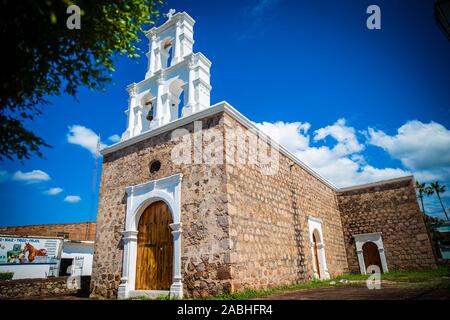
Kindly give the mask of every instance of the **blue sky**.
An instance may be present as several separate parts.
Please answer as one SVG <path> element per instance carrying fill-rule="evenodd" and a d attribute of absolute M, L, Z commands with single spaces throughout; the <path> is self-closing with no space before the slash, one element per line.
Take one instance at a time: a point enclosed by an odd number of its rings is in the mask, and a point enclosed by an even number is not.
<path fill-rule="evenodd" d="M 371 1 L 287 0 L 193 1 L 169 1 L 169 7 L 188 12 L 196 21 L 194 51 L 204 53 L 213 63 L 211 70 L 211 103 L 226 100 L 268 133 L 278 129 L 282 142 L 303 160 L 337 185 L 362 183 L 412 173 L 424 181 L 438 180 L 450 187 L 450 44 L 433 20 L 432 1 Z M 6 161 L 0 163 L 0 225 L 72 222 L 94 220 L 96 216 L 98 183 L 93 189 L 95 158 L 92 153 L 93 139 L 98 133 L 105 145 L 113 142 L 107 138 L 125 131 L 128 96 L 125 87 L 144 78 L 147 62 L 144 55 L 138 61 L 119 57 L 113 82 L 104 93 L 81 89 L 77 103 L 70 97 L 64 96 L 51 98 L 52 104 L 44 109 L 44 114 L 27 125 L 54 147 L 44 150 L 45 159 L 33 158 L 22 163 Z M 382 30 L 366 29 L 366 8 L 372 4 L 380 5 L 382 15 Z M 432 215 L 442 215 L 439 205 L 431 199 L 426 199 Z M 450 189 L 444 196 L 446 207 L 450 206 Z M 143 36 L 141 46 L 146 52 L 148 44 Z"/>

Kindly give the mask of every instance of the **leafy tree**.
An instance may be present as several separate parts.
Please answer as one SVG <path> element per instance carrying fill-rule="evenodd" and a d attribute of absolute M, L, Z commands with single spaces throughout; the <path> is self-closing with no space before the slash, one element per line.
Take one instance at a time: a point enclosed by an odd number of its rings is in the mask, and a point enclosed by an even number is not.
<path fill-rule="evenodd" d="M 421 183 L 418 181 L 416 181 L 416 183 L 415 187 L 418 193 L 418 198 L 419 198 L 421 203 L 423 215 L 424 214 L 426 213 L 425 210 L 423 199 L 424 195 L 430 196 L 431 195 L 435 192 L 434 191 L 430 186 L 426 186 L 426 183 Z"/>
<path fill-rule="evenodd" d="M 33 153 L 42 157 L 41 147 L 49 145 L 41 138 L 31 131 L 25 128 L 25 123 L 41 113 L 41 106 L 49 104 L 45 97 L 67 93 L 76 99 L 79 86 L 86 86 L 93 90 L 103 90 L 111 78 L 117 54 L 134 58 L 139 56 L 139 34 L 147 26 L 154 23 L 160 15 L 158 9 L 163 0 L 79 0 L 75 1 L 65 0 L 22 0 L 20 1 L 0 1 L 0 35 L 3 57 L 0 61 L 0 159 L 28 159 Z M 70 30 L 65 24 L 70 16 L 67 12 L 67 7 L 72 4 L 78 5 L 81 10 L 81 29 Z"/>
<path fill-rule="evenodd" d="M 416 189 L 418 193 L 418 197 L 420 200 L 421 205 L 422 209 L 422 213 L 425 214 L 424 202 L 423 201 L 424 194 L 426 194 L 426 185 L 425 183 L 421 183 L 418 181 L 416 181 L 415 186 Z"/>
<path fill-rule="evenodd" d="M 450 221 L 446 210 L 441 199 L 440 194 L 445 192 L 446 190 L 445 186 L 441 186 L 437 180 L 436 182 L 432 183 L 431 184 L 431 188 L 433 189 L 437 196 L 439 200 L 444 213 L 446 217 L 447 221 Z"/>
<path fill-rule="evenodd" d="M 435 257 L 439 257 L 440 256 L 439 243 L 442 239 L 442 237 L 441 233 L 436 230 L 439 226 L 441 226 L 444 222 L 442 219 L 425 215 L 424 214 L 424 219 L 426 227 L 431 239 L 433 247 L 433 253 Z"/>

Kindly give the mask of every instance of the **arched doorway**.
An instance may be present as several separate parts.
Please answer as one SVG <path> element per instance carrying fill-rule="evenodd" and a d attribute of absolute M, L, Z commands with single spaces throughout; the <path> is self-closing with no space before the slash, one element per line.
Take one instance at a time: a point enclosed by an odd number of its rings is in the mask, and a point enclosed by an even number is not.
<path fill-rule="evenodd" d="M 318 247 L 318 243 L 315 232 L 314 231 L 312 236 L 313 240 L 313 245 L 314 257 L 315 269 L 317 273 L 319 278 L 321 278 L 320 266 L 319 262 Z"/>
<path fill-rule="evenodd" d="M 379 252 L 378 247 L 374 242 L 369 241 L 365 243 L 362 247 L 364 262 L 366 269 L 371 265 L 375 265 L 379 267 L 380 272 L 384 271 L 383 270 L 381 259 Z"/>
<path fill-rule="evenodd" d="M 324 239 L 322 231 L 322 219 L 310 216 L 308 217 L 309 235 L 311 253 L 311 265 L 313 273 L 313 278 L 318 279 L 329 279 L 330 277 L 328 270 L 326 261 L 325 246 Z"/>
<path fill-rule="evenodd" d="M 153 203 L 145 209 L 139 220 L 138 229 L 137 252 L 136 275 L 135 290 L 169 290 L 172 283 L 173 259 L 173 238 L 170 226 L 172 222 L 172 217 L 168 207 L 164 202 L 160 201 Z"/>

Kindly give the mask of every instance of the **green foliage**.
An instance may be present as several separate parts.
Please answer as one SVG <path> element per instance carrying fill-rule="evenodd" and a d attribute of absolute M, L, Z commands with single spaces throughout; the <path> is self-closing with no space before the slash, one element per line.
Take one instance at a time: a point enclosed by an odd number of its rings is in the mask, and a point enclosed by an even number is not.
<path fill-rule="evenodd" d="M 418 193 L 417 198 L 421 200 L 420 201 L 422 209 L 423 214 L 425 214 L 425 208 L 423 200 L 424 195 L 430 196 L 434 194 L 436 194 L 441 205 L 443 211 L 447 219 L 447 221 L 450 221 L 448 215 L 447 211 L 444 206 L 444 205 L 440 196 L 440 194 L 444 193 L 446 190 L 445 186 L 441 186 L 438 181 L 431 183 L 429 187 L 425 183 L 421 183 L 418 181 L 416 181 L 415 187 Z"/>
<path fill-rule="evenodd" d="M 422 213 L 426 214 L 425 213 L 425 209 L 423 199 L 424 194 L 426 194 L 426 185 L 425 183 L 421 183 L 418 181 L 416 181 L 415 187 L 418 193 L 418 197 L 420 200 L 422 209 Z"/>
<path fill-rule="evenodd" d="M 41 107 L 48 103 L 46 97 L 66 93 L 76 98 L 79 86 L 86 86 L 93 90 L 104 90 L 105 86 L 111 79 L 117 55 L 124 55 L 133 58 L 139 57 L 140 51 L 137 45 L 139 41 L 139 33 L 154 23 L 160 15 L 158 9 L 163 0 L 123 0 L 119 1 L 101 0 L 80 0 L 76 1 L 64 0 L 23 0 L 21 1 L 0 1 L 1 41 L 4 46 L 3 57 L 0 61 L 1 70 L 0 111 L 0 160 L 4 158 L 28 159 L 33 154 L 43 156 L 39 148 L 47 145 L 44 140 L 25 128 L 24 122 L 31 120 L 41 113 Z M 69 30 L 65 24 L 70 15 L 65 12 L 70 4 L 77 4 L 81 9 L 81 29 Z"/>
<path fill-rule="evenodd" d="M 13 277 L 14 273 L 12 272 L 0 272 L 0 281 L 9 280 L 11 280 Z"/>
<path fill-rule="evenodd" d="M 450 221 L 449 217 L 443 203 L 440 195 L 443 193 L 445 193 L 446 189 L 445 186 L 441 186 L 437 180 L 436 182 L 432 183 L 431 182 L 431 187 L 434 191 L 436 194 L 438 198 L 441 205 L 443 211 L 446 217 L 447 221 Z"/>
<path fill-rule="evenodd" d="M 394 271 L 386 273 L 381 274 L 381 280 L 399 282 L 417 282 L 430 281 L 438 278 L 450 276 L 450 268 L 446 266 L 439 266 L 441 267 L 430 269 L 416 270 Z M 336 278 L 336 282 L 341 279 L 346 279 L 350 281 L 360 281 L 365 280 L 369 277 L 367 275 L 359 274 L 344 274 Z"/>

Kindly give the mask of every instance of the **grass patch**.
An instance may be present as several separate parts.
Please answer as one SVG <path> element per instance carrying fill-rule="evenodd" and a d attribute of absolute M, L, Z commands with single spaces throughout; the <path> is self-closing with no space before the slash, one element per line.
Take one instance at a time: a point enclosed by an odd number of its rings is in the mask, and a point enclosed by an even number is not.
<path fill-rule="evenodd" d="M 11 280 L 13 278 L 14 272 L 0 272 L 0 281 L 9 280 Z"/>
<path fill-rule="evenodd" d="M 442 266 L 435 269 L 429 269 L 414 271 L 397 271 L 385 273 L 381 275 L 381 280 L 397 282 L 423 282 L 444 277 L 450 277 L 450 268 L 446 266 Z M 346 279 L 352 281 L 360 281 L 365 280 L 369 277 L 367 275 L 357 274 L 343 274 L 345 275 L 338 276 L 335 280 Z"/>
<path fill-rule="evenodd" d="M 419 271 L 399 271 L 387 273 L 382 275 L 382 280 L 394 281 L 401 282 L 423 282 L 444 277 L 450 277 L 450 267 L 442 267 L 435 269 L 430 269 Z"/>
<path fill-rule="evenodd" d="M 308 289 L 329 286 L 333 280 L 314 280 L 304 283 L 296 284 L 267 289 L 260 290 L 250 289 L 245 290 L 245 291 L 219 295 L 212 297 L 205 298 L 208 300 L 246 300 L 265 297 L 276 293 L 295 290 Z"/>

